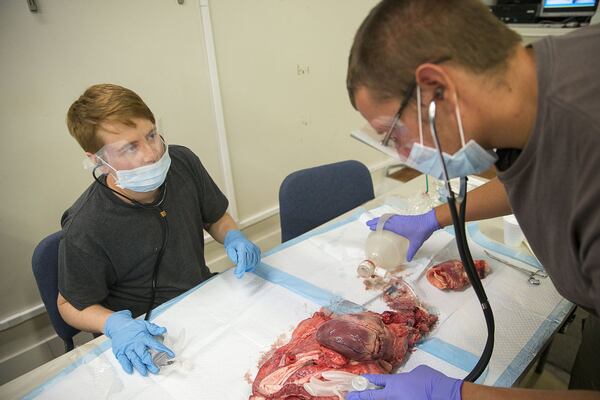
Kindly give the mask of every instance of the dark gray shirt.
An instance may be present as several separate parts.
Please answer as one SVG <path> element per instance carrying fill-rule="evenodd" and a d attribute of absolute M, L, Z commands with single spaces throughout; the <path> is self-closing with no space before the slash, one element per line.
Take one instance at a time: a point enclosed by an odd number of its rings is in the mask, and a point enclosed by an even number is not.
<path fill-rule="evenodd" d="M 598 175 L 600 171 L 600 25 L 580 29 L 569 35 L 545 38 L 533 44 L 537 66 L 538 88 L 538 107 L 534 131 L 528 143 L 520 153 L 509 150 L 499 150 L 499 178 L 506 188 L 512 208 L 531 246 L 548 272 L 555 286 L 564 297 L 593 312 L 600 315 L 600 180 Z"/>
<path fill-rule="evenodd" d="M 136 316 L 146 312 L 151 296 L 153 268 L 163 239 L 161 224 L 157 209 L 145 209 L 126 203 L 105 187 L 94 182 L 64 214 L 62 219 L 63 235 L 59 248 L 59 291 L 67 301 L 80 310 L 94 304 L 100 304 L 114 311 L 129 309 Z M 185 147 L 170 145 L 169 152 L 172 162 L 157 202 L 164 196 L 160 207 L 167 212 L 168 240 L 158 271 L 157 288 L 154 307 L 182 293 L 209 278 L 211 274 L 205 263 L 203 233 L 204 228 L 220 219 L 226 211 L 229 203 L 202 165 L 197 156 Z"/>

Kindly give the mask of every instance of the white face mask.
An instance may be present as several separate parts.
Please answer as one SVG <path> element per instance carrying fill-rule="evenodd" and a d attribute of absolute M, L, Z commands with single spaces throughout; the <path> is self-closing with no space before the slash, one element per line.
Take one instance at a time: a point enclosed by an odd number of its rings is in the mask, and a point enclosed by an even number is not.
<path fill-rule="evenodd" d="M 443 152 L 443 156 L 449 179 L 460 177 L 483 172 L 490 168 L 497 161 L 497 156 L 494 152 L 486 150 L 473 140 L 465 144 L 464 134 L 458 101 L 456 101 L 455 113 L 461 140 L 462 146 L 456 153 L 451 155 L 447 153 Z M 420 87 L 417 86 L 417 113 L 420 139 L 420 143 L 414 144 L 406 161 L 407 165 L 423 173 L 434 177 L 441 180 L 445 178 L 443 169 L 437 149 L 426 146 L 423 143 L 421 107 L 421 96 Z"/>
<path fill-rule="evenodd" d="M 117 170 L 103 160 L 106 165 L 115 171 L 116 177 L 116 185 L 121 188 L 131 190 L 135 192 L 150 192 L 160 187 L 166 178 L 171 162 L 167 146 L 165 144 L 165 150 L 163 156 L 155 163 L 128 170 Z"/>

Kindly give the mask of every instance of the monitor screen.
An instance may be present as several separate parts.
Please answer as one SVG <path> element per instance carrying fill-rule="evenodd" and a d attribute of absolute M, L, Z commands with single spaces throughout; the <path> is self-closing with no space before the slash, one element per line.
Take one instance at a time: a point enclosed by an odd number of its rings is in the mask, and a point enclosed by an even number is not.
<path fill-rule="evenodd" d="M 565 17 L 588 16 L 593 16 L 598 6 L 598 0 L 543 0 L 540 15 L 542 17 Z"/>

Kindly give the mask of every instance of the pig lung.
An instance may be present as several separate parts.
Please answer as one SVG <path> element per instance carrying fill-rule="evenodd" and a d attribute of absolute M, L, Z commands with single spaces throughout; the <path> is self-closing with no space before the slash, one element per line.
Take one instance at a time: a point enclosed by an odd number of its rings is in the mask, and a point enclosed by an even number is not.
<path fill-rule="evenodd" d="M 303 389 L 303 384 L 309 381 L 312 376 L 323 380 L 321 373 L 330 370 L 346 371 L 357 374 L 372 373 L 387 373 L 404 360 L 409 349 L 418 341 L 422 334 L 427 333 L 437 319 L 422 308 L 397 312 L 388 311 L 381 314 L 369 312 L 336 316 L 324 310 L 317 312 L 311 317 L 301 322 L 294 331 L 290 341 L 276 350 L 261 366 L 253 383 L 251 400 L 280 399 L 304 399 L 337 400 L 337 397 L 312 397 Z"/>
<path fill-rule="evenodd" d="M 431 267 L 427 272 L 427 279 L 431 284 L 440 289 L 461 290 L 467 287 L 470 283 L 462 262 L 458 260 L 450 260 Z M 489 268 L 484 260 L 473 260 L 478 274 L 481 279 L 485 278 L 489 271 Z"/>

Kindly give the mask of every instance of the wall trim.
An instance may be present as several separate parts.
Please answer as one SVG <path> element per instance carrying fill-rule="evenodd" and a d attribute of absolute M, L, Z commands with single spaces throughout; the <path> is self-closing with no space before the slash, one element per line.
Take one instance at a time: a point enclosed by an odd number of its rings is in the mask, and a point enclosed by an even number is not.
<path fill-rule="evenodd" d="M 45 306 L 42 302 L 29 308 L 13 314 L 9 315 L 5 318 L 0 321 L 0 333 L 14 327 L 24 322 L 42 314 L 46 312 Z"/>
<path fill-rule="evenodd" d="M 20 349 L 13 353 L 6 356 L 0 360 L 0 366 L 3 364 L 8 362 L 36 348 L 44 345 L 54 339 L 58 338 L 58 336 L 54 331 L 44 338 L 36 341 L 33 343 L 25 347 Z"/>
<path fill-rule="evenodd" d="M 210 83 L 214 117 L 215 119 L 221 164 L 224 178 L 225 190 L 229 203 L 229 212 L 235 221 L 238 215 L 233 176 L 229 154 L 224 113 L 218 74 L 218 69 L 209 4 L 209 0 L 199 0 L 199 6 L 204 36 L 205 52 L 209 71 Z"/>

